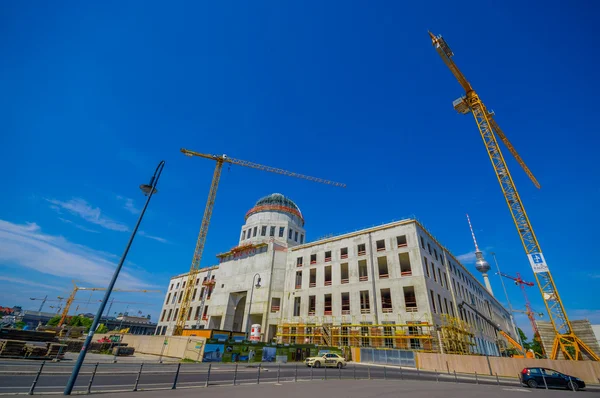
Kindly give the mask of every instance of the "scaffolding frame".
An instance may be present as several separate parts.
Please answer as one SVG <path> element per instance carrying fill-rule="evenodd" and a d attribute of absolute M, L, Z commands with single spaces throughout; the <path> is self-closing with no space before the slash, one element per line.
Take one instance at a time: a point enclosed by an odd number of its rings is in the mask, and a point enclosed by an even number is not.
<path fill-rule="evenodd" d="M 474 342 L 475 334 L 471 326 L 466 322 L 460 319 L 447 314 L 441 314 L 440 317 L 441 324 L 439 330 L 441 343 L 446 354 L 457 354 L 464 355 L 473 354 L 474 352 L 475 340 Z"/>

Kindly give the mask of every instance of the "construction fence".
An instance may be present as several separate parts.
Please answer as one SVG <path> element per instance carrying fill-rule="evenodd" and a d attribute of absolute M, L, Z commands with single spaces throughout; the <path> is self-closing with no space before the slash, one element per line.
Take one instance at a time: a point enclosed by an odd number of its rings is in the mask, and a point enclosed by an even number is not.
<path fill-rule="evenodd" d="M 416 367 L 416 352 L 407 350 L 387 349 L 359 348 L 357 349 L 353 349 L 353 356 L 356 362 L 363 362 L 383 365 L 412 367 Z"/>

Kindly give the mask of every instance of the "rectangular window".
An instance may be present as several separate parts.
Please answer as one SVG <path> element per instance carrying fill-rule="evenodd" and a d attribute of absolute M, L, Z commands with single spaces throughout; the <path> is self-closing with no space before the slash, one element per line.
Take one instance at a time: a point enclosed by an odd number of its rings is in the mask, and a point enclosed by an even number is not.
<path fill-rule="evenodd" d="M 425 245 L 423 237 L 421 235 L 420 240 L 422 249 L 425 249 Z"/>
<path fill-rule="evenodd" d="M 442 277 L 441 270 L 439 267 L 437 270 L 438 271 L 439 281 L 442 287 L 443 286 L 444 286 Z"/>
<path fill-rule="evenodd" d="M 298 239 L 298 231 L 295 231 L 294 236 L 294 241 L 296 241 L 297 243 Z"/>
<path fill-rule="evenodd" d="M 325 294 L 324 299 L 324 315 L 332 315 L 332 295 L 330 294 Z"/>
<path fill-rule="evenodd" d="M 173 320 L 177 320 L 178 316 L 179 308 L 177 308 L 174 313 Z"/>
<path fill-rule="evenodd" d="M 314 316 L 316 313 L 316 296 L 312 295 L 310 296 L 309 297 L 309 301 L 308 316 Z"/>
<path fill-rule="evenodd" d="M 179 303 L 181 303 L 182 298 L 184 294 L 184 291 L 181 291 L 179 295 L 178 302 Z"/>
<path fill-rule="evenodd" d="M 199 278 L 197 278 L 196 281 L 195 285 L 197 286 L 199 283 Z"/>
<path fill-rule="evenodd" d="M 363 290 L 365 291 L 360 291 L 360 296 L 361 314 L 366 314 L 370 313 L 370 308 L 369 291 L 367 290 Z"/>
<path fill-rule="evenodd" d="M 359 281 L 368 281 L 368 276 L 367 261 L 365 260 L 361 260 L 358 262 L 359 274 Z"/>
<path fill-rule="evenodd" d="M 341 284 L 345 284 L 349 283 L 349 278 L 348 263 L 343 263 L 340 265 L 341 277 Z"/>
<path fill-rule="evenodd" d="M 176 288 L 177 289 L 179 289 L 180 283 L 177 283 Z"/>
<path fill-rule="evenodd" d="M 279 312 L 280 310 L 280 306 L 281 298 L 275 297 L 272 298 L 271 307 L 271 312 L 274 313 Z"/>
<path fill-rule="evenodd" d="M 266 236 L 267 231 L 267 227 L 266 226 L 262 226 L 261 229 L 261 236 Z"/>
<path fill-rule="evenodd" d="M 301 301 L 301 297 L 295 297 L 294 299 L 294 303 L 293 316 L 300 316 Z"/>
<path fill-rule="evenodd" d="M 199 318 L 201 308 L 202 307 L 198 306 L 197 305 L 194 317 L 194 320 L 198 320 Z"/>
<path fill-rule="evenodd" d="M 327 286 L 331 286 L 332 284 L 332 267 L 330 266 L 326 266 L 324 269 L 325 274 L 324 285 Z"/>
<path fill-rule="evenodd" d="M 436 249 L 434 249 L 434 253 L 436 261 L 438 260 L 438 254 Z"/>
<path fill-rule="evenodd" d="M 303 244 L 304 242 L 304 234 L 301 234 L 300 237 L 300 244 Z"/>
<path fill-rule="evenodd" d="M 173 297 L 171 303 L 172 304 L 174 304 L 176 301 L 177 293 L 176 291 L 173 295 Z"/>
<path fill-rule="evenodd" d="M 340 253 L 340 258 L 342 259 L 346 259 L 348 256 L 348 249 L 347 247 L 345 248 L 341 248 Z"/>
<path fill-rule="evenodd" d="M 381 279 L 385 279 L 389 278 L 388 266 L 387 261 L 387 256 L 377 257 L 378 266 L 378 270 L 379 278 Z"/>
<path fill-rule="evenodd" d="M 172 309 L 169 309 L 168 315 L 167 318 L 167 322 L 171 321 Z"/>
<path fill-rule="evenodd" d="M 297 264 L 296 262 L 297 267 L 301 267 L 303 264 L 303 257 L 298 257 L 297 260 Z"/>
<path fill-rule="evenodd" d="M 186 281 L 184 281 L 182 285 L 182 289 L 185 289 L 186 283 Z"/>
<path fill-rule="evenodd" d="M 385 313 L 392 313 L 393 311 L 390 289 L 381 289 L 380 294 L 381 292 L 382 312 Z"/>
<path fill-rule="evenodd" d="M 246 230 L 242 231 L 242 236 L 241 240 L 245 240 L 246 235 L 246 231 L 244 231 Z"/>
<path fill-rule="evenodd" d="M 172 290 L 174 285 L 172 284 L 171 283 L 170 290 Z"/>
<path fill-rule="evenodd" d="M 270 229 L 270 235 L 268 236 L 274 237 L 275 235 L 276 228 L 275 226 L 271 226 Z"/>
<path fill-rule="evenodd" d="M 443 273 L 444 277 L 445 285 L 446 289 L 450 290 L 449 289 L 448 280 L 446 272 Z"/>
<path fill-rule="evenodd" d="M 433 308 L 433 312 L 436 313 L 437 313 L 437 310 L 435 300 L 435 295 L 433 291 L 434 290 L 430 290 L 431 304 Z"/>
<path fill-rule="evenodd" d="M 446 298 L 444 298 L 444 302 L 446 313 L 447 314 L 449 314 L 448 302 Z"/>
<path fill-rule="evenodd" d="M 163 322 L 166 314 L 166 310 L 163 310 L 162 315 L 160 321 Z"/>
<path fill-rule="evenodd" d="M 297 271 L 296 273 L 295 284 L 295 288 L 297 289 L 301 289 L 302 287 L 302 271 Z"/>
<path fill-rule="evenodd" d="M 401 276 L 411 276 L 412 272 L 410 260 L 409 253 L 400 253 L 398 254 L 400 266 Z"/>
<path fill-rule="evenodd" d="M 452 313 L 453 318 L 454 317 L 456 316 L 454 310 L 453 303 L 454 302 L 450 301 L 450 309 Z"/>
<path fill-rule="evenodd" d="M 423 257 L 423 262 L 427 277 L 430 277 L 430 272 L 428 262 L 426 257 Z"/>
<path fill-rule="evenodd" d="M 317 256 L 316 254 L 311 254 L 310 258 L 310 262 L 311 266 L 312 264 L 316 264 Z"/>
<path fill-rule="evenodd" d="M 366 253 L 366 248 L 365 244 L 360 244 L 357 246 L 358 254 L 359 256 L 367 254 Z"/>
<path fill-rule="evenodd" d="M 208 306 L 205 306 L 203 311 L 202 320 L 207 321 L 208 319 L 208 314 L 207 316 L 208 310 Z"/>
<path fill-rule="evenodd" d="M 191 318 L 192 310 L 194 308 L 190 307 L 188 310 L 187 319 L 188 322 Z"/>
<path fill-rule="evenodd" d="M 290 227 L 288 230 L 288 239 L 291 240 L 293 236 L 293 231 Z"/>
<path fill-rule="evenodd" d="M 192 301 L 194 301 L 196 297 L 197 292 L 197 288 L 194 288 L 193 294 L 192 297 Z"/>
<path fill-rule="evenodd" d="M 380 240 L 376 241 L 376 247 L 377 251 L 384 251 L 385 249 L 385 241 L 383 240 Z"/>
<path fill-rule="evenodd" d="M 331 251 L 326 251 L 325 254 L 325 262 L 330 262 L 331 260 Z"/>
<path fill-rule="evenodd" d="M 316 278 L 317 280 L 316 273 L 316 268 L 312 268 L 311 270 L 310 268 L 309 279 L 309 288 L 317 287 L 316 286 Z"/>
<path fill-rule="evenodd" d="M 428 250 L 430 255 L 432 255 L 432 252 L 431 247 L 429 243 L 427 243 Z"/>
<path fill-rule="evenodd" d="M 279 230 L 279 237 L 283 237 L 284 236 L 285 228 L 286 227 L 280 227 Z"/>
<path fill-rule="evenodd" d="M 437 282 L 436 269 L 435 265 L 432 261 L 431 263 L 431 269 L 433 276 L 435 282 Z"/>
<path fill-rule="evenodd" d="M 396 236 L 397 243 L 397 247 L 399 248 L 408 246 L 407 245 L 407 242 L 406 235 Z"/>
<path fill-rule="evenodd" d="M 403 289 L 406 312 L 417 312 L 418 310 L 415 293 L 414 287 L 412 286 L 404 286 Z"/>
<path fill-rule="evenodd" d="M 253 236 L 256 237 L 257 235 L 257 227 L 254 227 L 253 232 Z"/>
<path fill-rule="evenodd" d="M 350 313 L 350 297 L 348 292 L 344 292 L 346 293 L 341 293 L 341 304 L 342 302 L 341 313 L 343 315 L 349 315 Z"/>
<path fill-rule="evenodd" d="M 441 301 L 441 297 L 439 293 L 437 296 L 438 299 L 439 311 L 441 314 L 443 311 L 442 303 Z"/>
<path fill-rule="evenodd" d="M 370 347 L 371 345 L 371 340 L 368 336 L 370 335 L 369 330 L 369 326 L 366 326 L 372 324 L 369 322 L 361 322 L 361 325 L 365 325 L 365 326 L 361 326 L 360 330 L 361 330 L 361 340 L 360 342 L 361 346 L 366 347 Z"/>
<path fill-rule="evenodd" d="M 171 298 L 171 293 L 168 293 L 168 294 L 165 304 L 169 304 L 170 296 Z"/>

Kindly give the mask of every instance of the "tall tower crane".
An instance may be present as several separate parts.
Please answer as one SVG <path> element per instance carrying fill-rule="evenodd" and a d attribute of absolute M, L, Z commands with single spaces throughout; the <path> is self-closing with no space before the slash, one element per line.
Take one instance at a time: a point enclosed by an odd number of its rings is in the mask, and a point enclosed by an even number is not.
<path fill-rule="evenodd" d="M 346 184 L 300 174 L 243 160 L 232 158 L 225 155 L 217 155 L 205 154 L 196 152 L 182 148 L 181 152 L 187 156 L 192 157 L 199 157 L 207 159 L 214 160 L 216 164 L 202 221 L 190 269 L 177 319 L 175 329 L 173 335 L 181 335 L 189 314 L 193 289 L 193 283 L 200 268 L 200 264 L 208 230 L 214 206 L 222 168 L 225 163 L 247 167 L 311 181 L 341 187 L 346 187 Z M 205 299 L 203 295 L 201 303 L 202 307 Z M 205 289 L 205 296 L 209 290 Z"/>
<path fill-rule="evenodd" d="M 527 295 L 525 287 L 532 287 L 535 285 L 533 282 L 529 282 L 522 279 L 520 273 L 516 273 L 516 277 L 500 272 L 497 274 L 500 276 L 514 281 L 514 283 L 520 287 L 522 291 L 525 301 L 526 311 L 512 310 L 515 312 L 521 312 L 525 313 L 528 317 L 532 326 L 532 329 L 534 333 L 534 339 L 540 339 L 539 333 L 536 322 L 535 317 L 535 313 L 532 308 L 529 300 Z"/>
<path fill-rule="evenodd" d="M 437 52 L 465 91 L 465 95 L 454 101 L 453 106 L 460 113 L 473 115 L 510 211 L 514 221 L 540 290 L 553 328 L 555 332 L 555 337 L 550 358 L 557 359 L 560 351 L 566 359 L 575 360 L 583 360 L 583 354 L 596 361 L 600 359 L 574 332 L 541 249 L 497 141 L 497 134 L 537 188 L 541 186 L 493 118 L 493 112 L 489 112 L 471 85 L 452 59 L 454 54 L 441 35 L 436 36 L 429 32 L 432 43 Z"/>
<path fill-rule="evenodd" d="M 68 297 L 63 310 L 60 321 L 57 325 L 59 327 L 63 325 L 68 315 L 71 305 L 74 301 L 76 295 L 79 290 L 94 291 L 104 291 L 108 289 L 104 288 L 97 288 L 81 287 L 77 286 L 73 281 L 74 287 L 69 297 Z M 150 293 L 160 293 L 160 290 L 135 290 L 117 289 L 113 289 L 113 291 L 122 292 L 127 292 Z"/>

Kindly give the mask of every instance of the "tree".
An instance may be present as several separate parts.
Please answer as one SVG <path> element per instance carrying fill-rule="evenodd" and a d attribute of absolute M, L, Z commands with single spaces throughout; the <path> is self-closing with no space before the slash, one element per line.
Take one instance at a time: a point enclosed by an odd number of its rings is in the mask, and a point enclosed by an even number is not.
<path fill-rule="evenodd" d="M 531 343 L 529 342 L 527 337 L 521 328 L 518 328 L 518 332 L 524 349 L 528 350 L 531 349 Z"/>
<path fill-rule="evenodd" d="M 90 328 L 93 321 L 90 319 L 86 317 L 80 316 L 74 316 L 72 317 L 71 317 L 68 324 L 73 327 L 85 327 L 87 332 Z"/>
<path fill-rule="evenodd" d="M 99 323 L 97 330 L 96 328 L 96 333 L 106 333 L 108 332 L 108 328 L 105 324 L 101 323 L 100 325 Z"/>
<path fill-rule="evenodd" d="M 15 328 L 18 329 L 22 329 L 27 325 L 24 322 L 20 321 L 19 321 L 15 323 Z"/>
<path fill-rule="evenodd" d="M 60 315 L 56 315 L 47 322 L 47 326 L 57 326 L 60 321 L 61 317 Z"/>

